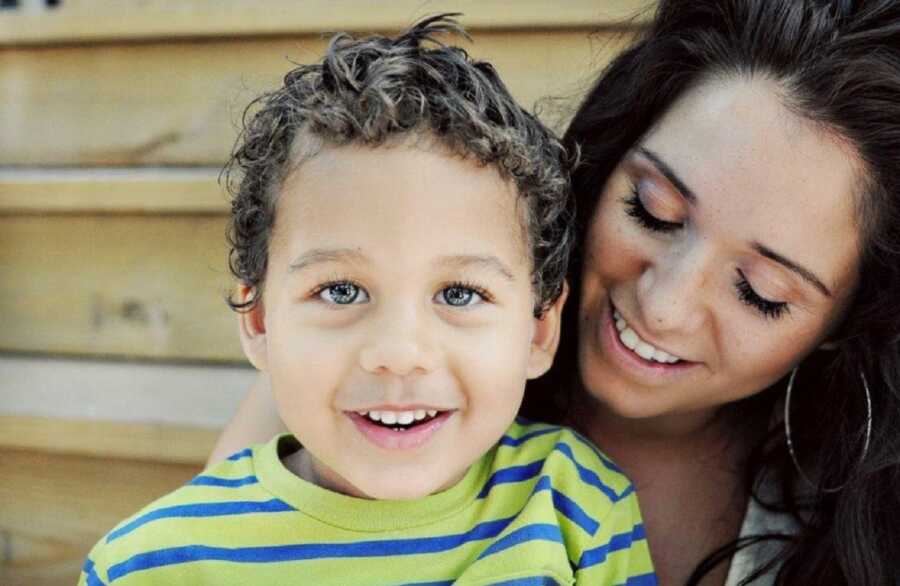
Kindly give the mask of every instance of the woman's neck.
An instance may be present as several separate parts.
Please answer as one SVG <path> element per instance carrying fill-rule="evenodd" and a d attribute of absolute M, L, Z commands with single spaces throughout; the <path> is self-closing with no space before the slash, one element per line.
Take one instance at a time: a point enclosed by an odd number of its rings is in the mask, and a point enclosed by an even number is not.
<path fill-rule="evenodd" d="M 663 586 L 684 584 L 699 562 L 715 549 L 738 537 L 747 501 L 744 475 L 746 459 L 754 441 L 745 431 L 751 427 L 737 424 L 729 413 L 708 413 L 648 420 L 631 420 L 617 416 L 591 398 L 583 397 L 572 412 L 576 414 L 569 423 L 584 433 L 622 468 L 635 485 L 655 565 Z M 713 571 L 703 584 L 722 585 L 728 569 L 726 564 Z"/>

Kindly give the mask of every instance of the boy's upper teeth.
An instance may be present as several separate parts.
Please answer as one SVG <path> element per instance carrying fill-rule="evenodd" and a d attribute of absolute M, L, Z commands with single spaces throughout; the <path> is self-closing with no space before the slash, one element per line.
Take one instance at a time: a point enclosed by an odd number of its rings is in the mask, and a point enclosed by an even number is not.
<path fill-rule="evenodd" d="M 416 409 L 418 410 L 398 411 L 377 410 L 367 411 L 356 411 L 358 415 L 369 418 L 369 419 L 390 425 L 396 424 L 407 425 L 415 421 L 420 421 L 428 417 L 436 417 L 438 410 L 432 410 Z"/>
<path fill-rule="evenodd" d="M 646 360 L 652 360 L 658 362 L 671 364 L 679 361 L 679 358 L 653 346 L 640 338 L 634 330 L 630 328 L 620 313 L 616 310 L 613 315 L 620 340 L 627 347 Z"/>

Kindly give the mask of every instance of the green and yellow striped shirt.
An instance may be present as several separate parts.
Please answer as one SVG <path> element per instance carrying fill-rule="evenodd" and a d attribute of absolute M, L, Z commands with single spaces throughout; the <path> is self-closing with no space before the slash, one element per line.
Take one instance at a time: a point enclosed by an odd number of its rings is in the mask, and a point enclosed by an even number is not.
<path fill-rule="evenodd" d="M 571 584 L 644 586 L 656 584 L 634 489 L 619 469 L 584 439 L 567 428 L 516 421 L 496 446 L 476 463 L 458 484 L 443 492 L 413 501 L 378 501 L 355 498 L 328 491 L 296 477 L 282 465 L 281 458 L 300 447 L 290 434 L 235 454 L 120 524 L 95 546 L 83 568 L 79 585 L 279 585 L 286 584 L 354 586 L 544 585 Z"/>

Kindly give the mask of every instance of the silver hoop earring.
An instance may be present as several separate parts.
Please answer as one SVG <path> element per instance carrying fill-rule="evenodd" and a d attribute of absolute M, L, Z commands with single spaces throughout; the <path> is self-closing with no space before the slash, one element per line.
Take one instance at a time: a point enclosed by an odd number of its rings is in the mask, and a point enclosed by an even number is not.
<path fill-rule="evenodd" d="M 790 456 L 799 475 L 806 483 L 816 489 L 816 484 L 805 474 L 796 455 L 792 440 L 790 422 L 790 406 L 791 394 L 798 367 L 794 367 L 789 378 L 784 405 L 784 419 L 786 442 Z M 867 412 L 865 437 L 862 454 L 857 465 L 861 465 L 867 455 L 871 438 L 872 418 L 872 409 L 870 391 L 864 374 L 860 370 L 860 376 L 865 393 Z M 835 493 L 840 491 L 847 485 L 845 483 L 839 486 L 819 489 L 824 493 Z"/>

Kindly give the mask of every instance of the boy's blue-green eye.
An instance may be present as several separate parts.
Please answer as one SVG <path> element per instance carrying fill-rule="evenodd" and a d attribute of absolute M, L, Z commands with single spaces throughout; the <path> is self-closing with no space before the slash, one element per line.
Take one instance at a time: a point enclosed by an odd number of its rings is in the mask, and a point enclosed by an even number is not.
<path fill-rule="evenodd" d="M 444 304 L 456 307 L 464 307 L 480 301 L 483 297 L 477 291 L 469 287 L 454 285 L 445 288 L 440 291 L 437 296 L 438 302 Z"/>
<path fill-rule="evenodd" d="M 340 282 L 327 285 L 322 288 L 318 295 L 324 301 L 339 305 L 347 305 L 351 304 L 364 303 L 368 301 L 368 294 L 359 286 L 349 282 Z"/>

